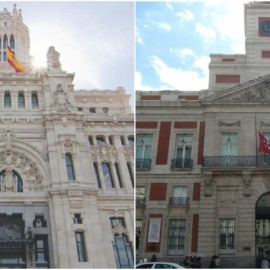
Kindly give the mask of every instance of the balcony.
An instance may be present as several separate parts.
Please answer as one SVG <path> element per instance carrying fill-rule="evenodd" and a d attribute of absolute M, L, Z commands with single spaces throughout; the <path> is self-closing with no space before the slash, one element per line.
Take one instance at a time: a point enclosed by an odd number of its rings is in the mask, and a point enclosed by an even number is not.
<path fill-rule="evenodd" d="M 151 166 L 151 161 L 152 161 L 151 159 L 141 158 L 137 158 L 136 161 L 136 169 L 145 170 L 150 170 Z"/>
<path fill-rule="evenodd" d="M 262 155 L 258 156 L 204 156 L 203 159 L 203 167 L 209 168 L 216 167 L 214 168 L 221 167 L 269 167 L 270 165 L 270 157 L 265 155 Z"/>
<path fill-rule="evenodd" d="M 145 198 L 136 198 L 136 207 L 145 207 Z"/>
<path fill-rule="evenodd" d="M 171 165 L 171 169 L 192 169 L 193 164 L 193 160 L 189 158 L 185 159 L 181 158 L 182 159 L 173 159 Z"/>
<path fill-rule="evenodd" d="M 169 200 L 169 205 L 172 206 L 187 206 L 189 202 L 189 198 L 187 197 L 170 197 Z"/>

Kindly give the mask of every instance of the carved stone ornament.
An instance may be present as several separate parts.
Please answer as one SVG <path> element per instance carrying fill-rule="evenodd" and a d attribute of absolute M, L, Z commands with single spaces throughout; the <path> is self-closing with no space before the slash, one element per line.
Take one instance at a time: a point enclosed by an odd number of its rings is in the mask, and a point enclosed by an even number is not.
<path fill-rule="evenodd" d="M 129 159 L 133 160 L 134 158 L 134 146 L 128 145 L 123 145 L 124 153 L 126 159 Z"/>
<path fill-rule="evenodd" d="M 233 96 L 230 101 L 234 103 L 270 103 L 270 81 L 266 81 L 256 87 L 254 87 L 247 91 L 243 91 L 236 96 Z"/>
<path fill-rule="evenodd" d="M 13 176 L 11 167 L 7 167 L 9 168 L 6 168 L 6 173 L 2 180 L 2 192 L 16 192 L 17 186 L 17 181 L 15 177 Z"/>
<path fill-rule="evenodd" d="M 66 152 L 67 153 L 71 153 L 75 159 L 76 155 L 76 146 L 75 137 L 73 136 L 62 136 L 61 135 L 60 140 L 62 151 L 62 157 L 65 157 Z"/>
<path fill-rule="evenodd" d="M 60 56 L 60 55 L 55 49 L 55 47 L 51 46 L 50 46 L 47 53 L 47 59 L 48 69 L 54 68 L 52 69 L 57 69 L 61 68 L 61 64 L 59 60 Z"/>
<path fill-rule="evenodd" d="M 115 146 L 112 146 L 105 145 L 101 146 L 91 146 L 91 150 L 92 156 L 94 159 L 109 160 L 107 159 L 114 158 L 114 159 L 118 158 L 118 154 L 116 149 Z"/>
<path fill-rule="evenodd" d="M 21 143 L 21 141 L 16 140 L 14 135 L 11 129 L 7 127 L 3 135 L 1 135 L 0 140 L 4 141 L 4 145 L 5 149 L 0 153 L 0 170 L 6 169 L 6 175 L 3 181 L 3 189 L 13 190 L 14 186 L 15 187 L 12 175 L 12 173 L 10 177 L 10 172 L 12 172 L 11 166 L 16 169 L 20 169 L 24 173 L 24 177 L 23 181 L 27 182 L 29 190 L 44 190 L 43 181 L 43 177 L 38 168 L 36 163 L 34 162 L 28 157 L 23 153 L 18 152 L 14 151 L 13 144 L 17 142 L 17 141 Z M 32 145 L 31 147 L 36 150 Z"/>
<path fill-rule="evenodd" d="M 267 190 L 270 190 L 270 175 L 266 175 L 264 179 L 264 184 Z"/>
<path fill-rule="evenodd" d="M 235 126 L 236 127 L 240 127 L 240 120 L 235 121 L 219 120 L 218 125 L 219 127 L 223 126 L 227 127 L 231 127 Z"/>
<path fill-rule="evenodd" d="M 223 176 L 218 176 L 215 178 L 217 186 L 218 187 L 239 187 L 241 183 L 241 177 L 239 176 L 221 175 Z"/>
<path fill-rule="evenodd" d="M 244 186 L 243 193 L 245 196 L 250 196 L 251 194 L 251 189 L 250 185 L 251 181 L 251 173 L 249 172 L 247 173 L 243 173 L 243 182 Z"/>
<path fill-rule="evenodd" d="M 119 225 L 114 226 L 112 230 L 112 233 L 116 235 L 124 235 L 128 236 L 129 234 L 128 230 L 122 226 L 118 224 Z"/>
<path fill-rule="evenodd" d="M 209 174 L 205 175 L 204 176 L 204 195 L 207 196 L 212 196 L 213 182 L 212 175 L 207 175 Z"/>
<path fill-rule="evenodd" d="M 265 120 L 263 122 L 263 119 L 260 123 L 260 127 L 270 127 L 270 122 Z"/>
<path fill-rule="evenodd" d="M 55 107 L 58 112 L 69 112 L 73 107 L 69 101 L 67 93 L 64 91 L 61 84 L 58 84 L 57 88 L 53 95 L 53 102 L 52 107 Z"/>

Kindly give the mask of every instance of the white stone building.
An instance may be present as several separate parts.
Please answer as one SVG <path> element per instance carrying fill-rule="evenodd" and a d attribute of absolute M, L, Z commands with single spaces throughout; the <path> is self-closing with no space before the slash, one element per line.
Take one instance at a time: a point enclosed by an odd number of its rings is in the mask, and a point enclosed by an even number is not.
<path fill-rule="evenodd" d="M 125 93 L 125 89 L 120 87 L 115 90 L 103 90 L 75 91 L 73 83 L 74 74 L 65 72 L 61 66 L 60 55 L 52 45 L 47 52 L 47 67 L 36 73 L 31 67 L 29 28 L 23 23 L 21 11 L 14 6 L 11 12 L 5 8 L 0 14 L 0 267 L 13 268 L 133 268 L 134 201 L 133 182 L 133 165 L 134 119 L 129 103 L 130 96 Z M 27 73 L 17 73 L 7 62 L 7 44 L 15 53 L 17 58 L 27 69 Z"/>
<path fill-rule="evenodd" d="M 185 256 L 201 256 L 202 266 L 207 268 L 213 255 L 220 255 L 222 268 L 255 268 L 256 255 L 262 254 L 267 257 L 270 253 L 270 199 L 270 164 L 269 155 L 258 152 L 259 142 L 258 131 L 270 140 L 270 24 L 270 1 L 245 3 L 245 19 L 246 55 L 211 55 L 209 89 L 195 92 L 173 91 L 137 91 L 136 100 L 136 124 L 137 142 L 136 159 L 137 177 L 136 181 L 137 191 L 136 206 L 137 260 L 150 259 L 154 253 L 159 260 L 182 262 Z"/>

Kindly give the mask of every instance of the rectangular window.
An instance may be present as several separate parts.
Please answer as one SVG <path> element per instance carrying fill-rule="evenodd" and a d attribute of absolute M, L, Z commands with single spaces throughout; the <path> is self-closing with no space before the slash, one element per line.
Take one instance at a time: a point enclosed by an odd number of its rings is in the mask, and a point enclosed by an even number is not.
<path fill-rule="evenodd" d="M 151 156 L 152 146 L 153 136 L 151 135 L 138 135 L 137 138 L 136 160 L 136 168 L 146 168 L 150 169 L 151 163 Z"/>
<path fill-rule="evenodd" d="M 136 206 L 139 207 L 144 207 L 145 205 L 145 187 L 141 186 L 137 186 L 136 189 Z"/>
<path fill-rule="evenodd" d="M 74 224 L 82 224 L 82 220 L 81 215 L 80 213 L 75 213 L 73 219 Z"/>
<path fill-rule="evenodd" d="M 188 203 L 187 191 L 187 187 L 174 186 L 173 189 L 173 193 L 171 198 L 170 199 L 170 205 L 187 205 Z"/>
<path fill-rule="evenodd" d="M 123 188 L 122 179 L 121 178 L 120 169 L 118 163 L 115 163 L 115 167 L 117 176 L 119 183 L 119 187 L 122 188 Z"/>
<path fill-rule="evenodd" d="M 4 97 L 4 107 L 11 107 L 11 96 L 9 91 L 6 91 Z"/>
<path fill-rule="evenodd" d="M 185 135 L 177 135 L 176 144 L 176 148 L 175 159 L 173 162 L 172 167 L 175 168 L 191 168 L 192 166 L 192 161 L 191 157 L 192 153 L 192 148 L 193 136 L 184 134 Z"/>
<path fill-rule="evenodd" d="M 99 173 L 98 169 L 98 165 L 95 161 L 93 164 L 94 169 L 95 181 L 96 187 L 100 188 L 102 187 L 101 185 Z"/>
<path fill-rule="evenodd" d="M 222 133 L 222 141 L 221 150 L 222 162 L 221 160 L 222 166 L 236 166 L 237 164 L 237 133 Z"/>
<path fill-rule="evenodd" d="M 23 92 L 19 92 L 18 95 L 18 107 L 21 108 L 25 108 L 25 102 L 24 93 Z"/>
<path fill-rule="evenodd" d="M 37 108 L 39 106 L 38 97 L 37 93 L 36 92 L 32 92 L 31 96 L 32 104 L 32 108 Z"/>
<path fill-rule="evenodd" d="M 49 267 L 48 254 L 48 249 L 47 236 L 43 235 L 35 235 L 35 256 L 36 266 L 38 266 L 38 268 L 47 268 Z"/>
<path fill-rule="evenodd" d="M 84 239 L 84 237 L 83 232 L 75 232 L 76 243 L 77 249 L 78 258 L 79 262 L 85 262 L 87 261 L 86 254 Z"/>
<path fill-rule="evenodd" d="M 66 161 L 66 165 L 68 177 L 68 180 L 75 180 L 74 169 L 72 159 L 72 157 L 70 153 L 67 153 L 65 156 Z"/>
<path fill-rule="evenodd" d="M 3 60 L 6 61 L 7 61 L 7 55 L 6 51 L 4 52 L 3 53 Z"/>
<path fill-rule="evenodd" d="M 140 245 L 140 239 L 142 227 L 142 219 L 136 219 L 136 250 L 138 250 Z"/>
<path fill-rule="evenodd" d="M 102 168 L 104 180 L 106 187 L 107 188 L 114 188 L 113 178 L 112 177 L 110 165 L 109 163 L 102 163 Z"/>
<path fill-rule="evenodd" d="M 128 136 L 128 144 L 132 146 L 134 145 L 134 136 Z"/>
<path fill-rule="evenodd" d="M 127 161 L 127 166 L 129 173 L 132 185 L 133 189 L 134 187 L 134 180 L 132 167 L 130 163 L 128 162 Z"/>
<path fill-rule="evenodd" d="M 97 145 L 101 146 L 102 145 L 106 145 L 105 137 L 104 136 L 100 136 L 100 135 L 96 137 L 96 139 Z"/>
<path fill-rule="evenodd" d="M 234 254 L 235 252 L 235 219 L 220 219 L 219 224 L 219 253 L 222 254 Z"/>
<path fill-rule="evenodd" d="M 184 220 L 179 219 L 175 219 L 173 220 L 169 220 L 168 238 L 168 242 L 167 253 L 169 255 L 177 256 L 184 255 L 185 239 L 185 225 L 186 221 Z"/>
<path fill-rule="evenodd" d="M 94 145 L 93 138 L 91 135 L 88 137 L 89 143 L 90 145 Z"/>

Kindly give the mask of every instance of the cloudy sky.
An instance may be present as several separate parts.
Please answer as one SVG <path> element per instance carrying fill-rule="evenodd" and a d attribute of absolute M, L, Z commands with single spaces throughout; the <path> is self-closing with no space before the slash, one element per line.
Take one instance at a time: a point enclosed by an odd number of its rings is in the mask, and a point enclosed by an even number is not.
<path fill-rule="evenodd" d="M 119 86 L 123 86 L 127 91 L 127 93 L 133 95 L 134 89 L 134 3 L 129 1 L 119 2 L 90 1 L 78 2 L 74 1 L 50 2 L 31 2 L 17 1 L 17 9 L 22 9 L 23 22 L 29 27 L 31 45 L 30 50 L 30 54 L 41 62 L 43 67 L 47 66 L 47 60 L 46 55 L 49 47 L 53 45 L 60 54 L 60 60 L 62 65 L 62 69 L 68 72 L 75 72 L 74 84 L 76 89 L 115 89 Z M 0 11 L 2 12 L 5 7 L 12 12 L 14 2 L 0 2 Z"/>
<path fill-rule="evenodd" d="M 249 2 L 244 0 L 228 1 L 218 0 L 220 1 L 208 1 L 138 2 L 136 4 L 136 65 L 135 90 L 199 90 L 208 88 L 208 65 L 210 61 L 209 55 L 213 53 L 232 54 L 241 53 L 245 53 L 244 34 L 244 3 Z"/>

